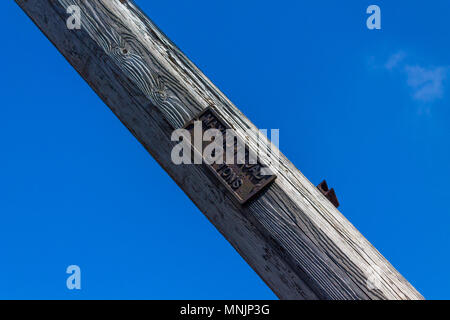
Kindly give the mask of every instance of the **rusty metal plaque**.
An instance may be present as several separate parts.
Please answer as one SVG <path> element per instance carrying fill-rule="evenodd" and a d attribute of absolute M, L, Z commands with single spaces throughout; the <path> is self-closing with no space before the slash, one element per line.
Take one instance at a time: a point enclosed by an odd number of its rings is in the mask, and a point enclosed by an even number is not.
<path fill-rule="evenodd" d="M 232 144 L 228 142 L 224 136 L 223 141 L 224 150 L 231 145 L 234 161 L 227 161 L 226 151 L 223 152 L 223 159 L 222 163 L 205 164 L 225 187 L 229 190 L 235 199 L 241 204 L 245 203 L 263 190 L 267 186 L 276 179 L 276 175 L 260 162 L 249 149 L 247 145 L 244 145 L 244 149 L 245 159 L 241 156 L 240 161 L 238 161 L 238 153 L 237 140 L 233 140 Z M 200 113 L 197 117 L 186 124 L 184 128 L 188 130 L 190 134 L 192 149 L 202 156 L 206 147 L 212 143 L 211 141 L 203 141 L 203 133 L 209 129 L 217 129 L 225 136 L 226 131 L 231 128 L 213 109 L 212 107 L 208 107 Z M 195 132 L 195 121 L 200 121 L 202 130 L 201 144 L 201 148 L 194 146 Z M 264 175 L 260 172 L 264 168 Z"/>

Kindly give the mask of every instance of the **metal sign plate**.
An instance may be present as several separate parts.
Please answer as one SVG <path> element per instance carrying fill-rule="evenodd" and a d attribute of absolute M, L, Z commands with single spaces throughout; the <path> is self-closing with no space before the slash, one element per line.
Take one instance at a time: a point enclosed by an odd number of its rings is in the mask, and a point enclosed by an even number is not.
<path fill-rule="evenodd" d="M 226 151 L 223 152 L 223 160 L 222 164 L 213 163 L 212 165 L 204 163 L 214 174 L 218 179 L 231 193 L 236 200 L 242 205 L 259 193 L 269 184 L 276 179 L 276 175 L 269 171 L 270 175 L 261 175 L 261 168 L 269 169 L 262 164 L 258 159 L 250 164 L 250 151 L 245 144 L 245 159 L 244 163 L 238 164 L 237 157 L 237 143 L 236 141 L 233 147 L 234 159 L 232 164 L 226 164 Z M 226 146 L 225 131 L 231 127 L 210 107 L 201 112 L 197 117 L 184 126 L 190 132 L 191 142 L 194 152 L 201 152 L 201 156 L 207 146 L 213 142 L 200 140 L 204 142 L 202 144 L 202 150 L 197 150 L 194 146 L 194 121 L 201 121 L 202 127 L 202 134 L 209 129 L 217 129 L 224 135 L 224 149 Z"/>

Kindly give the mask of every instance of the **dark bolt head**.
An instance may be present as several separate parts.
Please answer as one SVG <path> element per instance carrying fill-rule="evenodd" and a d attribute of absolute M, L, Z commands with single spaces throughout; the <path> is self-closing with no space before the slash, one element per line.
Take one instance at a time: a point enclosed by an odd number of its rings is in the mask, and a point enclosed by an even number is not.
<path fill-rule="evenodd" d="M 335 192 L 333 188 L 329 189 L 326 180 L 323 180 L 317 187 L 326 198 L 337 208 L 340 206 L 338 205 L 340 205 Z"/>

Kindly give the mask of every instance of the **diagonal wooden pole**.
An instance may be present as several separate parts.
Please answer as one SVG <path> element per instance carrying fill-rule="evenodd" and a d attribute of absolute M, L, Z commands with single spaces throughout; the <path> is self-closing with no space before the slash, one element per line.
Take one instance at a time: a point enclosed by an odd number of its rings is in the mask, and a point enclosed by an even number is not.
<path fill-rule="evenodd" d="M 275 293 L 281 299 L 421 299 L 423 298 L 314 186 L 282 154 L 276 180 L 251 200 L 242 205 L 236 202 L 232 195 L 210 171 L 207 165 L 176 165 L 171 160 L 171 152 L 175 143 L 170 140 L 173 130 L 182 127 L 209 106 L 244 139 L 246 129 L 257 129 L 185 56 L 141 11 L 133 2 L 124 0 L 15 0 L 18 4 L 140 142 Z M 67 7 L 77 5 L 81 13 L 81 30 L 67 28 Z M 250 138 L 249 144 L 252 148 L 258 143 Z"/>

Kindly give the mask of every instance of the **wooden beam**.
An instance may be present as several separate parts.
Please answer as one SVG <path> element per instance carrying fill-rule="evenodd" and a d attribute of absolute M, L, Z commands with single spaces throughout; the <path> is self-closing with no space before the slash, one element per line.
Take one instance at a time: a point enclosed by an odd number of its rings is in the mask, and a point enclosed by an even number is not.
<path fill-rule="evenodd" d="M 152 22 L 131 0 L 15 0 L 19 5 L 140 142 L 275 293 L 280 299 L 422 299 L 422 297 L 316 188 L 282 154 L 276 180 L 261 194 L 245 205 L 239 205 L 204 165 L 174 165 L 170 156 L 174 143 L 170 141 L 173 130 L 182 127 L 208 106 L 212 106 L 243 138 L 248 128 L 256 130 L 255 126 L 220 92 Z M 69 30 L 66 25 L 69 5 L 77 5 L 81 10 L 81 30 Z M 251 139 L 252 149 L 257 143 Z"/>

